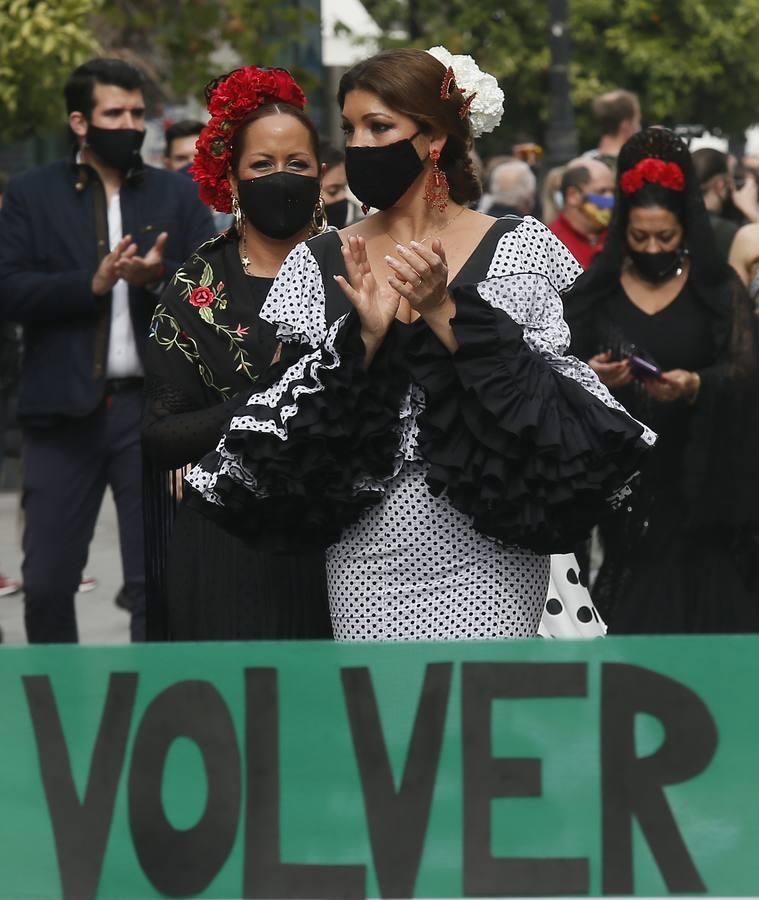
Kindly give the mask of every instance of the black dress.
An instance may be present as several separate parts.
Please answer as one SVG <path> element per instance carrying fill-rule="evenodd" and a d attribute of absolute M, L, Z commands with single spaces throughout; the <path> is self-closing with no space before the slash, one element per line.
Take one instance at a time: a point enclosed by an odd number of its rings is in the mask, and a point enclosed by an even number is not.
<path fill-rule="evenodd" d="M 143 437 L 146 460 L 146 516 L 148 547 L 148 618 L 151 637 L 178 640 L 331 638 L 323 553 L 292 553 L 253 549 L 183 503 L 172 503 L 183 494 L 180 471 L 216 447 L 224 426 L 258 377 L 268 369 L 279 349 L 273 327 L 258 316 L 273 279 L 245 276 L 239 257 L 235 231 L 204 244 L 178 272 L 155 310 L 146 360 L 147 401 Z"/>
<path fill-rule="evenodd" d="M 731 311 L 726 289 L 712 289 L 708 302 L 689 280 L 669 306 L 651 316 L 632 303 L 619 283 L 605 299 L 578 315 L 568 303 L 574 353 L 584 359 L 609 348 L 617 357 L 630 343 L 652 358 L 664 372 L 678 368 L 701 373 L 702 385 L 696 403 L 655 401 L 637 382 L 613 392 L 635 418 L 645 422 L 658 434 L 657 446 L 645 464 L 633 503 L 601 524 L 604 559 L 592 596 L 611 633 L 726 632 L 757 630 L 759 587 L 754 569 L 756 521 L 757 467 L 748 448 L 755 447 L 757 410 L 751 375 L 753 350 L 750 324 L 739 299 Z"/>
<path fill-rule="evenodd" d="M 606 509 L 628 493 L 627 481 L 649 449 L 654 436 L 625 412 L 587 366 L 565 356 L 568 337 L 560 294 L 581 271 L 573 257 L 543 225 L 528 218 L 496 220 L 449 286 L 457 308 L 451 323 L 459 348 L 451 355 L 422 318 L 409 325 L 394 321 L 372 363 L 367 369 L 358 316 L 332 277 L 345 272 L 339 234 L 329 232 L 296 247 L 282 266 L 261 314 L 277 324 L 283 345 L 281 362 L 252 388 L 227 426 L 217 451 L 207 454 L 188 476 L 189 496 L 201 511 L 256 543 L 276 530 L 326 549 L 329 601 L 337 640 L 483 639 L 535 635 L 546 596 L 549 552 L 572 547 Z"/>

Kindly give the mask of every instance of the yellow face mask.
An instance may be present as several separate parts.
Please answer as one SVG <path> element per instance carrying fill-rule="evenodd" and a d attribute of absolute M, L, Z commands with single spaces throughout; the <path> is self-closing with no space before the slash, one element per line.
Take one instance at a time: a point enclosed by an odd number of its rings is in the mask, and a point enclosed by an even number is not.
<path fill-rule="evenodd" d="M 610 222 L 614 205 L 614 197 L 601 194 L 585 194 L 582 210 L 602 228 L 607 228 Z"/>

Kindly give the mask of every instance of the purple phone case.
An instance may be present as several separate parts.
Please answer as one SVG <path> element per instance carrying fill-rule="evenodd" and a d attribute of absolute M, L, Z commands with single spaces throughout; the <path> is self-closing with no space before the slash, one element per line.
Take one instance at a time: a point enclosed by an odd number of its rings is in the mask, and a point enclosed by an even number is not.
<path fill-rule="evenodd" d="M 640 378 L 657 378 L 661 376 L 662 370 L 655 364 L 633 353 L 629 358 L 633 376 Z"/>

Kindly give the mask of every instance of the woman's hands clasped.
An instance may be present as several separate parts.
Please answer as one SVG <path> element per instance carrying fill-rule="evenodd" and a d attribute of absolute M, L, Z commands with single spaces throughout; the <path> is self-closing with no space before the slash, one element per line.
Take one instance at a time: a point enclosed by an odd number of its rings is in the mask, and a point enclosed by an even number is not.
<path fill-rule="evenodd" d="M 452 314 L 453 302 L 448 292 L 448 270 L 445 253 L 441 241 L 436 238 L 429 249 L 420 243 L 412 241 L 409 248 L 399 244 L 395 246 L 397 256 L 386 256 L 385 261 L 395 274 L 388 277 L 388 282 L 395 291 L 407 300 L 411 307 L 427 319 L 432 319 L 446 311 Z"/>
<path fill-rule="evenodd" d="M 333 276 L 358 313 L 361 323 L 361 335 L 366 349 L 368 365 L 372 359 L 397 315 L 403 299 L 424 318 L 445 345 L 452 351 L 457 348 L 449 322 L 456 308 L 447 290 L 448 271 L 444 251 L 440 240 L 435 240 L 430 249 L 414 241 L 409 247 L 396 245 L 397 256 L 386 256 L 385 261 L 393 273 L 383 281 L 377 282 L 368 259 L 365 240 L 361 237 L 350 237 L 341 249 L 350 281 L 339 275 Z"/>

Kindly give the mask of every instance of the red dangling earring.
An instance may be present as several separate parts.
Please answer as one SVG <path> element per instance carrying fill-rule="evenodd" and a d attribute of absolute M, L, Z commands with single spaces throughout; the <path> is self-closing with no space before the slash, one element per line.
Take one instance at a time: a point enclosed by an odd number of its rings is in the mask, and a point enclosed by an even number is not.
<path fill-rule="evenodd" d="M 449 191 L 449 186 L 447 178 L 444 171 L 440 169 L 438 162 L 440 155 L 440 151 L 434 148 L 430 150 L 430 157 L 433 163 L 432 169 L 426 183 L 424 198 L 429 207 L 438 209 L 441 213 L 447 209 Z"/>

